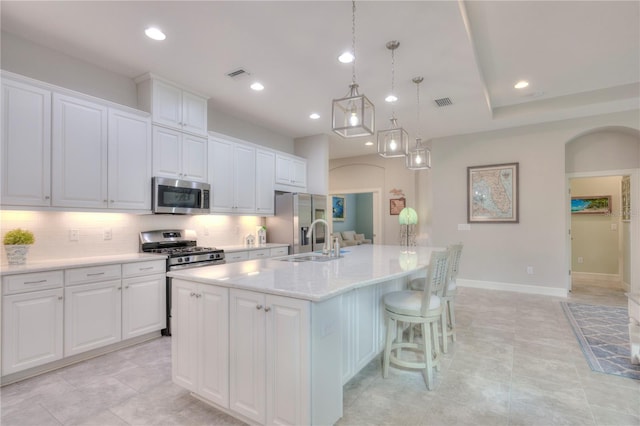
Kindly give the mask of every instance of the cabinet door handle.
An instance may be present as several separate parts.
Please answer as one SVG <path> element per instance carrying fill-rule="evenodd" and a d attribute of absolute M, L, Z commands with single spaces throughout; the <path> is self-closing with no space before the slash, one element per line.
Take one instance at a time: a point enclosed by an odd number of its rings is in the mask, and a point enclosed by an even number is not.
<path fill-rule="evenodd" d="M 263 305 L 257 305 L 256 308 L 257 310 L 261 310 L 263 307 Z"/>
<path fill-rule="evenodd" d="M 191 297 L 196 296 L 196 293 L 195 292 L 191 292 L 190 295 Z"/>
<path fill-rule="evenodd" d="M 45 200 L 49 200 L 50 198 L 50 196 L 45 196 L 45 198 L 44 196 Z"/>
<path fill-rule="evenodd" d="M 140 271 L 151 270 L 154 268 L 152 266 L 150 267 L 139 268 Z"/>
<path fill-rule="evenodd" d="M 123 288 L 121 287 L 117 287 L 118 290 L 121 290 Z"/>
<path fill-rule="evenodd" d="M 63 300 L 63 298 L 64 297 L 60 296 L 59 295 L 58 300 Z"/>
<path fill-rule="evenodd" d="M 105 272 L 101 272 L 97 273 L 88 273 L 87 276 L 100 276 L 105 274 Z"/>
<path fill-rule="evenodd" d="M 45 283 L 48 281 L 45 279 L 41 280 L 35 281 L 24 282 L 25 285 L 29 285 Z"/>
<path fill-rule="evenodd" d="M 272 309 L 270 307 L 265 307 L 265 312 L 268 312 Z"/>
<path fill-rule="evenodd" d="M 127 285 L 126 284 L 125 289 L 128 289 L 129 287 L 129 285 Z"/>

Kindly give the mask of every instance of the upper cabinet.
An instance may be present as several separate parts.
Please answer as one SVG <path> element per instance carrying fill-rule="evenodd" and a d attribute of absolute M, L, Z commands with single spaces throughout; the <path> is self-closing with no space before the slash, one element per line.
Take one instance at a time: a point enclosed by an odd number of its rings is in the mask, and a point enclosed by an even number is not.
<path fill-rule="evenodd" d="M 306 160 L 302 158 L 282 153 L 277 153 L 276 157 L 275 176 L 275 181 L 276 185 L 275 189 L 279 190 L 301 192 L 301 188 L 305 190 L 307 185 L 306 172 Z"/>
<path fill-rule="evenodd" d="M 154 124 L 165 126 L 185 132 L 203 136 L 207 136 L 207 98 L 197 94 L 183 89 L 167 81 L 150 74 L 147 74 L 136 79 L 138 94 L 138 104 L 142 109 L 151 113 Z"/>
<path fill-rule="evenodd" d="M 5 205 L 36 206 L 50 206 L 51 199 L 51 91 L 43 88 L 2 77 L 2 94 L 1 171 L 1 181 L 0 204 Z"/>
<path fill-rule="evenodd" d="M 2 91 L 2 185 L 1 206 L 29 206 L 82 209 L 150 210 L 151 152 L 151 122 L 148 114 L 95 98 L 3 72 Z"/>
<path fill-rule="evenodd" d="M 203 138 L 160 126 L 153 126 L 153 176 L 165 177 L 179 179 L 183 179 L 202 182 L 207 182 L 207 148 L 208 142 L 207 138 Z"/>
<path fill-rule="evenodd" d="M 275 187 L 275 153 L 262 149 L 256 149 L 256 212 L 260 215 L 273 215 L 275 199 L 274 193 Z"/>
<path fill-rule="evenodd" d="M 253 146 L 242 144 L 216 137 L 210 137 L 210 144 L 211 155 L 209 162 L 211 177 L 210 181 L 212 192 L 212 210 L 217 213 L 254 214 L 256 203 L 255 192 L 256 184 L 256 151 Z"/>

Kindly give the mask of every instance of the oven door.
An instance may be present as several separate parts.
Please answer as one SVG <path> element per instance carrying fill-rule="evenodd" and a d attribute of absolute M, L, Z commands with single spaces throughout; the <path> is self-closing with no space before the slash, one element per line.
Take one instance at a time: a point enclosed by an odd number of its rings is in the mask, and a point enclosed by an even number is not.
<path fill-rule="evenodd" d="M 210 194 L 210 185 L 205 183 L 158 177 L 154 177 L 152 181 L 152 204 L 154 213 L 175 214 L 210 214 L 209 202 Z"/>

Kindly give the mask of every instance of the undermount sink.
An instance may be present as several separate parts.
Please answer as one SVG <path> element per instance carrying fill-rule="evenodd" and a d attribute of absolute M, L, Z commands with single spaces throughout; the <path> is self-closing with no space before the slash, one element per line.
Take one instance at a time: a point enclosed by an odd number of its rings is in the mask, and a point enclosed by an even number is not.
<path fill-rule="evenodd" d="M 313 255 L 297 256 L 293 256 L 285 257 L 280 259 L 281 261 L 294 262 L 305 262 L 310 261 L 319 262 L 323 262 L 337 259 L 342 258 L 342 256 L 338 257 L 334 257 L 326 255 L 312 254 Z"/>

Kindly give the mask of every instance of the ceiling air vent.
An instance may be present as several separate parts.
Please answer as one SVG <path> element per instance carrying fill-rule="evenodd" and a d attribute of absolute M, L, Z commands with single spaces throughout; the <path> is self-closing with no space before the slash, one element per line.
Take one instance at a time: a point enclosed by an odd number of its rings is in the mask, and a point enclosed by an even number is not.
<path fill-rule="evenodd" d="M 442 107 L 450 105 L 452 105 L 452 102 L 450 98 L 446 97 L 445 98 L 435 99 L 434 101 L 438 107 Z"/>
<path fill-rule="evenodd" d="M 245 70 L 241 68 L 234 70 L 226 74 L 228 77 L 235 78 L 249 75 L 251 73 L 249 73 Z"/>

